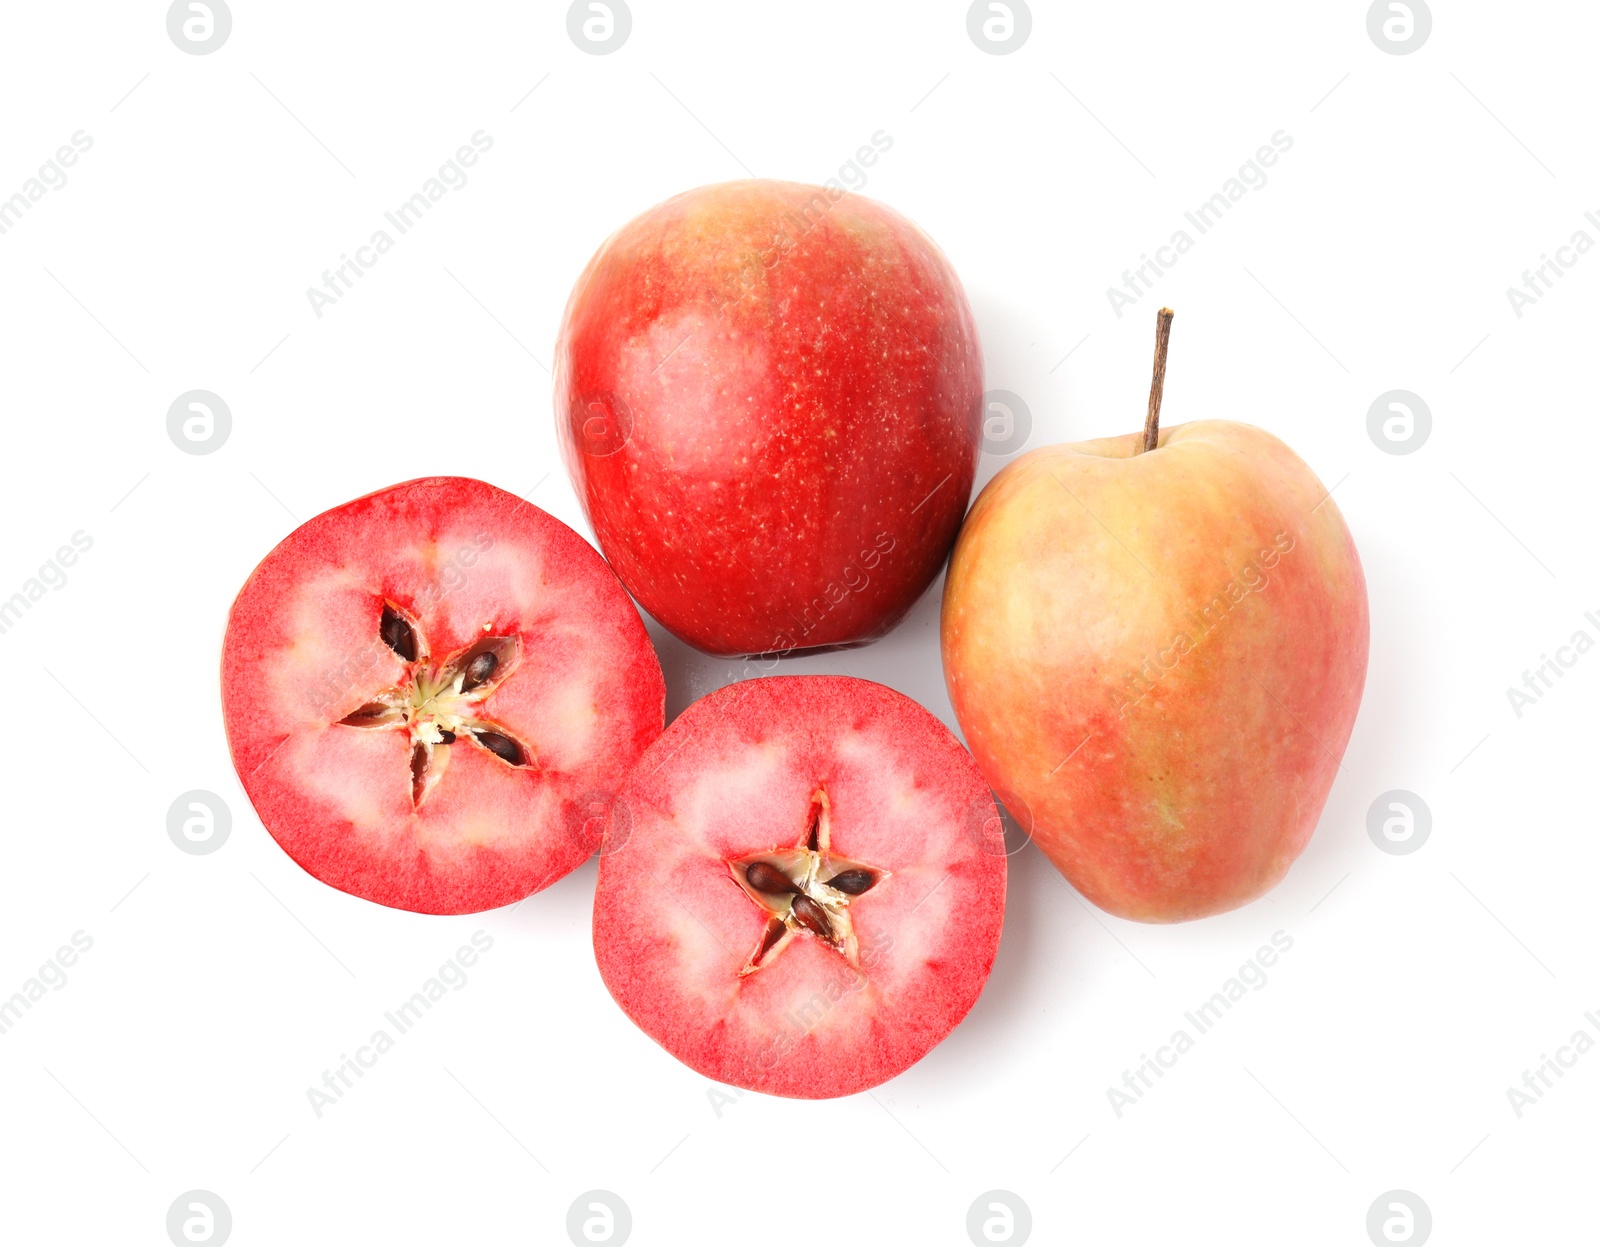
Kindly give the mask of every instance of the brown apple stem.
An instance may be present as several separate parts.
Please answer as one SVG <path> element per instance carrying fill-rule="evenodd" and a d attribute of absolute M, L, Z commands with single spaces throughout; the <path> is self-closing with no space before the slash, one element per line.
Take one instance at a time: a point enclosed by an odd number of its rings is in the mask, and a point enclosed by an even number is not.
<path fill-rule="evenodd" d="M 1163 307 L 1158 311 L 1156 339 L 1151 387 L 1144 431 L 1143 452 L 1157 449 L 1159 438 L 1159 418 L 1163 393 L 1171 326 L 1174 315 L 1173 309 Z"/>

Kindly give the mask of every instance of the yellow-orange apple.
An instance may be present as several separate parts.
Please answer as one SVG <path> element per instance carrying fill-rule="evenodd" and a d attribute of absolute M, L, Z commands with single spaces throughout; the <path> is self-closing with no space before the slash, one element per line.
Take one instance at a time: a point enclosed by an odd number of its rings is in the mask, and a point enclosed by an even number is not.
<path fill-rule="evenodd" d="M 1336 505 L 1307 465 L 1275 436 L 1247 424 L 1209 420 L 1158 429 L 1169 311 L 1163 308 L 1146 432 L 1035 450 L 1002 470 L 975 501 L 953 552 L 942 604 L 941 641 L 946 680 L 958 720 L 985 777 L 1048 857 L 1085 896 L 1113 914 L 1145 921 L 1178 921 L 1223 912 L 1260 896 L 1281 879 L 1313 833 L 1351 733 L 1366 675 L 1369 627 L 1365 580 L 1352 537 Z"/>

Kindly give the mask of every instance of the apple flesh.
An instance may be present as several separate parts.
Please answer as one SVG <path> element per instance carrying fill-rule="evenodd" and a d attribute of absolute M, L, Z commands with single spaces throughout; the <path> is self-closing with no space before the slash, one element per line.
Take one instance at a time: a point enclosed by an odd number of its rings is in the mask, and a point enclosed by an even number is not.
<path fill-rule="evenodd" d="M 427 913 L 473 912 L 516 902 L 570 872 L 596 849 L 610 796 L 663 724 L 663 675 L 637 611 L 598 553 L 570 528 L 521 498 L 474 479 L 434 477 L 393 486 L 325 512 L 292 531 L 252 572 L 230 610 L 223 651 L 222 702 L 229 747 L 242 784 L 266 828 L 301 867 L 335 888 L 389 906 Z"/>
<path fill-rule="evenodd" d="M 973 760 L 945 726 L 915 702 L 884 686 L 851 677 L 756 678 L 720 690 L 691 705 L 641 758 L 615 801 L 602 848 L 594 910 L 594 947 L 602 978 L 624 1012 L 673 1056 L 718 1082 L 781 1096 L 821 1098 L 858 1093 L 902 1072 L 944 1038 L 977 1001 L 994 960 L 1003 918 L 1007 862 L 997 808 Z"/>
<path fill-rule="evenodd" d="M 865 644 L 892 629 L 932 581 L 950 549 L 968 500 L 981 442 L 982 363 L 972 314 L 955 273 L 935 245 L 909 221 L 881 205 L 842 191 L 775 181 L 741 181 L 692 190 L 654 207 L 615 233 L 589 262 L 569 298 L 556 351 L 555 409 L 565 461 L 603 553 L 636 600 L 674 635 L 719 656 Z"/>
<path fill-rule="evenodd" d="M 976 500 L 953 553 L 942 604 L 941 641 L 947 686 L 965 737 L 988 781 L 1050 859 L 1085 896 L 1115 915 L 1146 921 L 1175 921 L 1219 913 L 1257 898 L 1279 881 L 1312 836 L 1353 727 L 1368 663 L 1368 609 L 1361 563 L 1339 510 L 1307 465 L 1274 436 L 1245 424 L 1205 420 L 1161 431 L 1157 449 L 1142 452 L 1144 434 L 1041 448 L 1002 469 Z"/>

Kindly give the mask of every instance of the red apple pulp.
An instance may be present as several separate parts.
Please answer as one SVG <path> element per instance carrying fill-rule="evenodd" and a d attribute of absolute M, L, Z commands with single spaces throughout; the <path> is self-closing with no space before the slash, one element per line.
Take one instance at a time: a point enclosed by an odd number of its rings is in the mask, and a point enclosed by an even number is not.
<path fill-rule="evenodd" d="M 841 191 L 774 181 L 743 181 L 690 190 L 649 210 L 615 233 L 589 262 L 569 299 L 556 352 L 554 407 L 567 466 L 605 556 L 638 602 L 678 638 L 715 655 L 779 653 L 868 642 L 893 628 L 938 573 L 965 512 L 981 444 L 982 363 L 972 315 L 956 275 L 938 248 L 910 222 L 882 205 Z"/>
<path fill-rule="evenodd" d="M 570 528 L 518 497 L 476 480 L 431 477 L 384 489 L 315 517 L 286 537 L 252 573 L 231 608 L 223 652 L 222 697 L 229 745 L 241 782 L 268 831 L 301 867 L 336 888 L 390 906 L 431 913 L 467 913 L 515 902 L 568 873 L 596 849 L 606 806 L 629 767 L 663 727 L 664 684 L 660 667 L 634 606 L 597 553 Z"/>
<path fill-rule="evenodd" d="M 776 1095 L 813 1098 L 847 1095 L 879 1084 L 917 1061 L 961 1022 L 983 989 L 996 952 L 1004 910 L 1007 859 L 996 806 L 970 755 L 941 723 L 913 701 L 881 685 L 850 677 L 759 678 L 727 687 L 692 704 L 641 758 L 613 805 L 601 857 L 594 913 L 595 950 L 602 978 L 624 1012 L 671 1054 L 713 1080 Z"/>

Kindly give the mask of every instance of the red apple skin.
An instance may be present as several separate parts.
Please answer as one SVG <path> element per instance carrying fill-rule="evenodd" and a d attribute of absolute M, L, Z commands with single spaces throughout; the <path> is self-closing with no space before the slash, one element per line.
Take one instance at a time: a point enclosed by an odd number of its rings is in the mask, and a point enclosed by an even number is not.
<path fill-rule="evenodd" d="M 959 280 L 938 247 L 903 216 L 854 194 L 785 182 L 743 180 L 689 191 L 654 207 L 616 232 L 588 263 L 569 300 L 556 349 L 555 409 L 565 461 L 604 554 L 635 599 L 678 638 L 719 656 L 865 644 L 892 630 L 938 573 L 961 523 L 981 446 L 983 374 L 977 331 Z"/>
<path fill-rule="evenodd" d="M 1355 720 L 1367 668 L 1369 624 L 1364 576 L 1352 538 L 1336 506 L 1310 469 L 1281 441 L 1247 424 L 1205 420 L 1163 430 L 1157 450 L 1141 454 L 1142 434 L 1038 449 L 1009 465 L 980 493 L 952 555 L 942 606 L 941 637 L 946 681 L 956 715 L 985 777 L 1055 865 L 1089 900 L 1120 917 L 1153 922 L 1187 920 L 1235 909 L 1273 887 L 1304 848 L 1320 816 Z"/>

